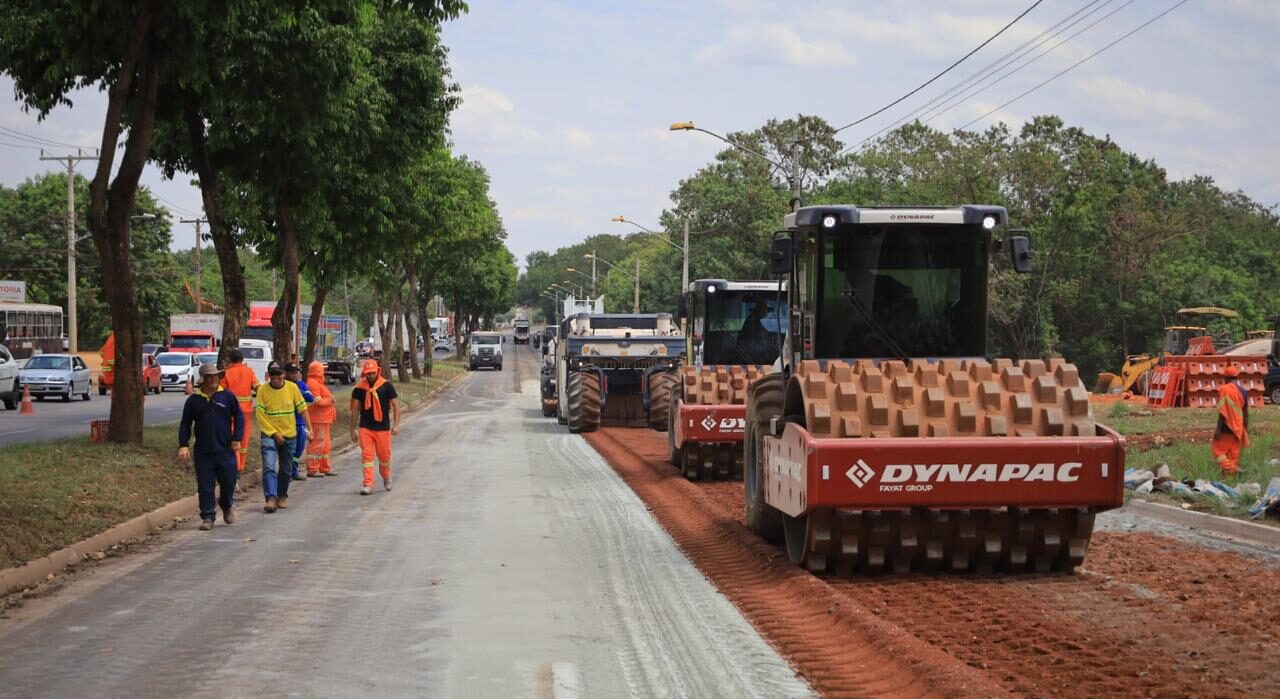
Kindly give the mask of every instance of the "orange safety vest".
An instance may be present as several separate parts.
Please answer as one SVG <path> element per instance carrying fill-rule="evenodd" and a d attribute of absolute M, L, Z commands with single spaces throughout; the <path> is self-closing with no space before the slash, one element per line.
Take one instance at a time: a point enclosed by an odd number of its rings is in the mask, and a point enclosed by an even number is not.
<path fill-rule="evenodd" d="M 1228 382 L 1219 386 L 1218 391 L 1219 398 L 1218 409 L 1220 420 L 1220 425 L 1224 427 L 1239 439 L 1243 448 L 1249 446 L 1246 421 L 1247 397 L 1241 387 L 1236 382 Z"/>
<path fill-rule="evenodd" d="M 330 424 L 336 421 L 337 415 L 332 393 L 327 387 L 324 374 L 324 364 L 314 360 L 310 365 L 307 380 L 307 385 L 316 399 L 308 408 L 313 424 Z"/>
<path fill-rule="evenodd" d="M 226 368 L 221 385 L 235 395 L 241 404 L 242 409 L 251 404 L 253 399 L 253 392 L 258 383 L 253 370 L 244 364 L 231 364 Z"/>

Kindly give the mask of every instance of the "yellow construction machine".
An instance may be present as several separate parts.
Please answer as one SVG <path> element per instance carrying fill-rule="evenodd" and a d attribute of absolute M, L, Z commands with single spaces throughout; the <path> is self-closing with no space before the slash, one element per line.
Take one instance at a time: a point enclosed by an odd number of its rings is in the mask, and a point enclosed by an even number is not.
<path fill-rule="evenodd" d="M 1186 354 L 1192 339 L 1210 335 L 1209 329 L 1201 325 L 1174 325 L 1165 327 L 1164 349 L 1158 354 L 1141 353 L 1127 356 L 1119 374 L 1105 372 L 1099 373 L 1094 389 L 1094 394 L 1120 394 L 1128 392 L 1145 396 L 1151 372 L 1166 356 Z M 1191 307 L 1177 310 L 1179 318 L 1236 318 L 1239 314 L 1233 310 L 1217 307 Z"/>

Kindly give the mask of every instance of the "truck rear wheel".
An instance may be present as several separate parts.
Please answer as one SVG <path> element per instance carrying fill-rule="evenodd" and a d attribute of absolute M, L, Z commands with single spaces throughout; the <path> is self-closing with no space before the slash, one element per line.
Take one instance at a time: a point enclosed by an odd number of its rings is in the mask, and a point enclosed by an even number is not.
<path fill-rule="evenodd" d="M 667 371 L 653 373 L 649 376 L 648 385 L 650 399 L 648 421 L 651 428 L 660 432 L 669 429 L 669 414 L 673 389 L 679 382 L 678 376 L 673 372 Z"/>
<path fill-rule="evenodd" d="M 745 513 L 747 527 L 770 543 L 780 544 L 784 538 L 781 513 L 765 503 L 763 485 L 763 437 L 769 433 L 772 418 L 782 417 L 785 391 L 785 384 L 780 374 L 773 374 L 757 380 L 748 397 L 744 444 Z"/>

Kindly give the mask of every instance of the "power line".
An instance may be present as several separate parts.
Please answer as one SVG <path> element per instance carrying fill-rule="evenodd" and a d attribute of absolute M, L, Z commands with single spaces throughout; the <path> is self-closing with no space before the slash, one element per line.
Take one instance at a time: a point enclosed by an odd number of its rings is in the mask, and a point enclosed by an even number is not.
<path fill-rule="evenodd" d="M 27 145 L 0 141 L 0 146 L 5 146 L 9 147 L 26 149 L 38 151 L 42 149 L 33 145 Z"/>
<path fill-rule="evenodd" d="M 1097 24 L 1093 24 L 978 90 L 965 95 L 967 86 L 975 86 L 988 80 L 1000 71 L 1029 54 L 1050 40 L 1075 26 L 1114 1 L 1106 0 L 1097 5 L 1100 0 L 1093 0 L 1055 24 L 913 110 L 905 116 L 894 121 L 855 144 L 844 149 L 841 153 L 848 152 L 909 121 L 921 114 L 930 112 L 935 105 L 953 102 L 951 105 L 923 119 L 924 124 L 998 83 Z M 1120 10 L 1116 10 L 1102 18 L 1104 20 Z M 1135 1 L 1129 0 L 1120 9 Z"/>
<path fill-rule="evenodd" d="M 926 123 L 935 119 L 1001 82 L 1025 68 L 1103 22 L 1131 5 L 1136 0 L 1129 0 L 1122 5 L 1046 50 L 1017 66 L 981 88 L 971 92 L 952 104 L 935 112 L 924 119 Z"/>
<path fill-rule="evenodd" d="M 1142 24 L 1091 54 L 1006 102 L 963 125 L 958 130 L 962 130 L 1021 99 L 1109 49 L 1129 37 L 1157 21 L 1185 4 L 1189 0 L 1181 0 L 1175 4 Z"/>
<path fill-rule="evenodd" d="M 153 192 L 152 191 L 152 196 L 159 201 L 164 203 L 174 210 L 181 214 L 184 214 L 193 217 L 197 217 L 201 215 L 197 212 L 193 211 L 177 205 Z"/>
<path fill-rule="evenodd" d="M 48 146 L 57 146 L 69 148 L 86 149 L 93 148 L 86 146 L 66 143 L 27 134 L 8 127 L 0 126 L 0 132 L 3 132 L 11 137 L 15 137 L 21 140 Z"/>
<path fill-rule="evenodd" d="M 942 71 L 914 89 L 890 103 L 867 115 L 835 130 L 836 133 L 861 123 L 880 114 L 907 99 L 934 82 L 946 74 L 993 41 L 1043 2 L 1043 0 L 1036 0 L 1025 10 L 1002 28 L 979 45 Z"/>

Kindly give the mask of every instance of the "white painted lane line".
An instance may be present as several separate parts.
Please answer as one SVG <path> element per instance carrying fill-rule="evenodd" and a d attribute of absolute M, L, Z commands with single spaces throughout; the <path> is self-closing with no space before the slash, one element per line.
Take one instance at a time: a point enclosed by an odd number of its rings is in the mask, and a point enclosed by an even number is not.
<path fill-rule="evenodd" d="M 0 432 L 0 437 L 21 434 L 35 431 L 33 428 L 31 429 L 27 429 L 19 430 L 4 432 Z"/>

